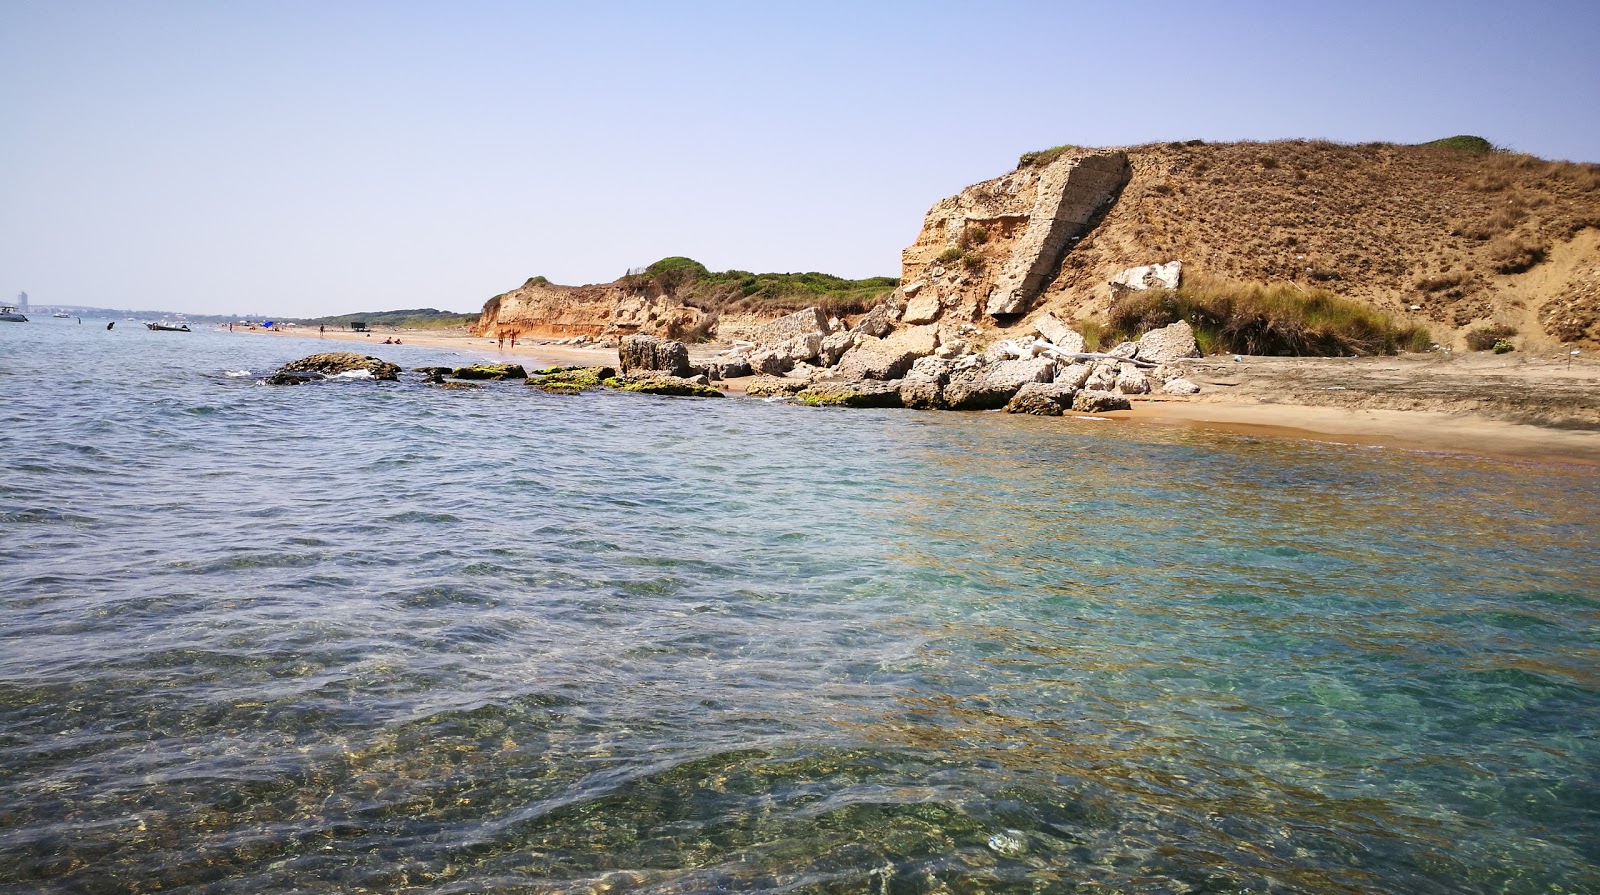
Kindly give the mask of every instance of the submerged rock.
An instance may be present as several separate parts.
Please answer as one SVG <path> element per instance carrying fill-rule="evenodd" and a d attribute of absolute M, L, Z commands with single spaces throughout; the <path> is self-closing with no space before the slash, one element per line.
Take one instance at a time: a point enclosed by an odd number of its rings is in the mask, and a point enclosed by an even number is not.
<path fill-rule="evenodd" d="M 375 357 L 351 352 L 330 352 L 310 356 L 285 364 L 278 373 L 315 373 L 324 376 L 334 376 L 355 371 L 366 371 L 373 379 L 393 381 L 398 379 L 401 369 L 398 365 L 392 364 Z"/>

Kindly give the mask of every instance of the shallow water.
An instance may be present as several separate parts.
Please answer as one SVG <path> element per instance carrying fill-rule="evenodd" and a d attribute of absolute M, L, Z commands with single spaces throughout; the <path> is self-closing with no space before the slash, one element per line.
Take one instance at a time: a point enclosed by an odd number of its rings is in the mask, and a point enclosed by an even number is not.
<path fill-rule="evenodd" d="M 1600 892 L 1600 484 L 1590 469 L 1058 419 L 799 408 L 753 400 L 700 401 L 605 393 L 553 397 L 511 382 L 465 393 L 363 381 L 269 389 L 248 376 L 336 343 L 48 321 L 0 328 L 0 448 L 8 462 L 0 496 L 0 892 L 1237 892 Z M 467 361 L 436 349 L 373 347 L 404 366 Z"/>

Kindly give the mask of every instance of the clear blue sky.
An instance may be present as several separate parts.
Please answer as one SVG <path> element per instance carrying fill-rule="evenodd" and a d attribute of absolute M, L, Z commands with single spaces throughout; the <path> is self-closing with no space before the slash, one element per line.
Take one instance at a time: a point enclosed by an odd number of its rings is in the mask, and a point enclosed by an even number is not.
<path fill-rule="evenodd" d="M 569 284 L 607 281 L 666 255 L 691 255 L 714 269 L 821 270 L 849 276 L 897 275 L 899 255 L 934 200 L 1009 169 L 1020 152 L 1057 144 L 1120 145 L 1158 140 L 1315 138 L 1416 142 L 1465 132 L 1544 157 L 1600 162 L 1600 2 L 1283 3 L 625 3 L 95 2 L 0 0 L 0 298 L 26 289 L 35 302 L 297 316 L 419 306 L 466 310 L 536 274 Z"/>

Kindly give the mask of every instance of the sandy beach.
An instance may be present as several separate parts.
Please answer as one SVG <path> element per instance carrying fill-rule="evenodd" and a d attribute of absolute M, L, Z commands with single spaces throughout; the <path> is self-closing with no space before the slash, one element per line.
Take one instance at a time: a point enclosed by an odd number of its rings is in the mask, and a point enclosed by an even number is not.
<path fill-rule="evenodd" d="M 1183 362 L 1190 378 L 1202 386 L 1203 393 L 1187 398 L 1156 396 L 1133 399 L 1133 409 L 1106 415 L 1138 425 L 1171 425 L 1423 451 L 1451 452 L 1600 465 L 1600 361 L 1552 354 L 1432 353 L 1390 357 L 1326 358 L 1211 357 Z M 520 362 L 527 366 L 616 364 L 616 349 L 608 345 L 558 345 L 536 340 L 501 347 L 493 339 L 446 331 L 410 330 L 369 334 L 333 330 L 320 335 L 335 350 L 359 347 L 380 355 L 385 338 L 400 338 L 404 344 L 473 352 Z M 742 393 L 745 380 L 718 383 L 729 393 Z M 717 346 L 692 346 L 695 357 L 713 353 Z M 320 337 L 314 332 L 289 330 L 282 335 Z M 268 330 L 235 330 L 242 334 L 276 335 Z"/>

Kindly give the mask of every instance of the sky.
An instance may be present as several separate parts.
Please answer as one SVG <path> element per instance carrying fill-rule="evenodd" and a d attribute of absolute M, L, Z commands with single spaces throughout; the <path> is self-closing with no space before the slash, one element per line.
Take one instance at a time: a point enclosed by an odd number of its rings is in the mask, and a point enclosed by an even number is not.
<path fill-rule="evenodd" d="M 689 255 L 715 270 L 823 271 L 849 277 L 898 276 L 899 258 L 934 201 L 1013 168 L 1019 153 L 1065 143 L 1106 147 L 1155 141 L 1313 138 L 1407 143 L 1466 133 L 1543 157 L 1600 163 L 1600 2 L 1193 3 L 1189 2 L 786 3 L 460 2 L 97 2 L 0 0 L 0 299 L 26 289 L 33 303 L 250 315 L 303 316 L 421 307 L 466 311 L 538 274 L 564 284 L 605 282 L 668 255 Z"/>

